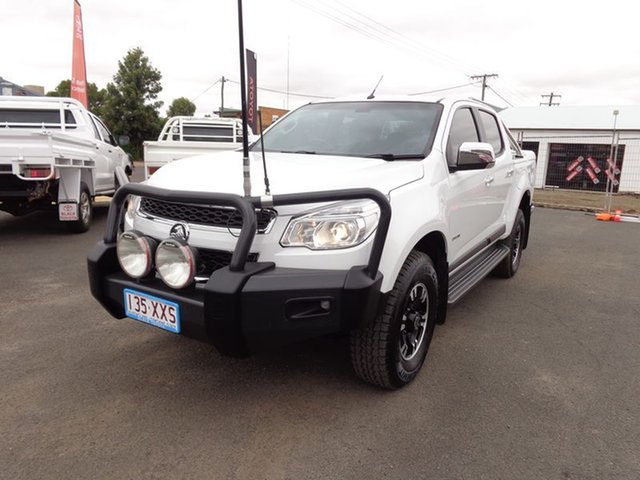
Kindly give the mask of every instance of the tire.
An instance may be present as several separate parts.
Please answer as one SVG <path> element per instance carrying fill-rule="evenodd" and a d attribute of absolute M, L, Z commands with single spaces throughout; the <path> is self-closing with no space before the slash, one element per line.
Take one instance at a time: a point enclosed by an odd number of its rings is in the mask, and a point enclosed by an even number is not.
<path fill-rule="evenodd" d="M 91 196 L 88 188 L 85 183 L 81 183 L 79 204 L 78 205 L 79 220 L 67 223 L 67 228 L 74 233 L 83 233 L 89 230 L 93 215 L 93 209 Z"/>
<path fill-rule="evenodd" d="M 382 313 L 365 328 L 354 330 L 351 334 L 351 354 L 352 364 L 356 374 L 364 381 L 387 389 L 395 389 L 405 386 L 415 378 L 423 365 L 435 328 L 438 305 L 438 279 L 432 260 L 422 252 L 412 251 L 402 267 L 393 289 L 388 296 Z"/>
<path fill-rule="evenodd" d="M 515 221 L 510 235 L 504 240 L 504 244 L 509 248 L 509 254 L 492 272 L 495 276 L 503 278 L 512 278 L 517 272 L 521 261 L 523 240 L 526 232 L 526 224 L 524 214 L 520 208 L 517 212 Z"/>

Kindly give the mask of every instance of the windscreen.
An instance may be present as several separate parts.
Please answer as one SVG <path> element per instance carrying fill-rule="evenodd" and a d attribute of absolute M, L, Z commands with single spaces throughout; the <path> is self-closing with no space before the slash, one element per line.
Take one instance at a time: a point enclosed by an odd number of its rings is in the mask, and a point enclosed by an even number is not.
<path fill-rule="evenodd" d="M 60 128 L 60 110 L 56 109 L 6 109 L 0 109 L 0 128 L 4 127 L 21 128 L 37 128 L 43 125 L 48 128 Z M 66 128 L 75 128 L 76 124 L 75 120 L 70 110 L 65 110 L 65 124 Z"/>
<path fill-rule="evenodd" d="M 315 154 L 352 156 L 393 159 L 398 158 L 422 158 L 428 154 L 431 148 L 442 109 L 441 104 L 416 102 L 337 102 L 306 105 L 293 112 L 274 125 L 263 137 L 266 151 Z M 258 152 L 261 147 L 259 141 L 251 149 Z"/>

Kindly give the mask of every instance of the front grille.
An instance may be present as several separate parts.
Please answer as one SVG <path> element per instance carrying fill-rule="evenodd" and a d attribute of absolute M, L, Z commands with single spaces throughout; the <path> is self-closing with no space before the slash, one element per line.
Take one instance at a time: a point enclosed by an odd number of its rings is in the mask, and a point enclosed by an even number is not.
<path fill-rule="evenodd" d="M 231 252 L 198 248 L 198 254 L 199 262 L 196 276 L 210 276 L 214 271 L 229 265 L 231 261 L 232 253 Z M 257 261 L 258 257 L 258 253 L 250 253 L 247 258 L 248 261 L 253 262 Z"/>
<path fill-rule="evenodd" d="M 184 204 L 167 202 L 146 198 L 142 198 L 140 204 L 140 212 L 151 216 L 175 221 L 217 227 L 238 229 L 242 227 L 242 219 L 240 214 L 236 209 L 216 206 L 204 206 L 189 204 Z M 264 233 L 277 215 L 276 211 L 271 209 L 256 209 L 258 228 L 258 233 Z"/>

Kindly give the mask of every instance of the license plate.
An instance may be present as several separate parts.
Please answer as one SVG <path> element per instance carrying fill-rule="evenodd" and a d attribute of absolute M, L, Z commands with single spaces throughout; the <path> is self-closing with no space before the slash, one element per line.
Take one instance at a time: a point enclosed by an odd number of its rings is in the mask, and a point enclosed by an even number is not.
<path fill-rule="evenodd" d="M 59 221 L 78 221 L 78 205 L 75 203 L 58 203 L 59 211 Z"/>
<path fill-rule="evenodd" d="M 130 289 L 123 289 L 124 298 L 125 314 L 129 317 L 134 319 L 169 331 L 175 333 L 180 333 L 180 309 L 178 304 Z"/>

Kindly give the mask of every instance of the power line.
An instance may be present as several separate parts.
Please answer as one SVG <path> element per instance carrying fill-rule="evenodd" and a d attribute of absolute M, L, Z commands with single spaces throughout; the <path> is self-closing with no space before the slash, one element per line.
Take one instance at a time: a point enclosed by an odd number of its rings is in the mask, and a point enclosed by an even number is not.
<path fill-rule="evenodd" d="M 489 85 L 487 85 L 487 88 L 491 90 L 492 92 L 509 105 L 509 106 L 514 107 L 514 105 L 510 102 L 507 100 L 501 95 L 493 88 Z"/>
<path fill-rule="evenodd" d="M 424 95 L 429 94 L 436 93 L 444 91 L 452 90 L 456 89 L 471 86 L 477 84 L 481 82 L 473 82 L 471 83 L 467 82 L 467 83 L 455 86 L 447 87 L 434 90 L 413 93 L 407 94 L 410 96 Z"/>
<path fill-rule="evenodd" d="M 391 28 L 386 25 L 363 13 L 358 11 L 346 4 L 338 0 L 332 0 L 336 3 L 375 24 L 381 27 L 388 32 L 390 32 L 397 37 L 404 39 L 403 41 L 413 44 L 413 48 L 417 48 L 425 51 L 429 51 L 433 56 L 439 57 L 439 61 L 449 63 L 454 66 L 463 67 L 460 71 L 477 69 L 477 67 L 462 62 L 444 53 L 428 47 L 400 32 Z M 371 25 L 361 20 L 356 20 L 371 28 Z M 381 31 L 380 30 L 374 27 L 376 30 Z M 390 35 L 387 32 L 386 35 Z"/>
<path fill-rule="evenodd" d="M 295 3 L 351 30 L 378 41 L 397 48 L 409 49 L 433 60 L 435 55 L 440 55 L 441 58 L 435 58 L 442 63 L 449 63 L 457 70 L 464 71 L 459 68 L 460 63 L 447 58 L 443 55 L 433 51 L 427 53 L 425 47 L 417 43 L 404 35 L 397 32 L 372 19 L 376 23 L 380 25 L 387 30 L 393 33 L 396 37 L 386 32 L 339 9 L 329 6 L 333 10 L 344 16 L 340 17 L 332 13 L 321 9 L 304 0 L 291 0 Z M 346 7 L 365 18 L 369 18 L 349 7 Z M 411 44 L 401 38 L 395 38 L 400 37 L 409 39 Z M 355 20 L 358 24 L 351 23 L 348 19 Z"/>
<path fill-rule="evenodd" d="M 503 78 L 499 78 L 497 81 L 501 87 L 501 91 L 503 89 L 507 91 L 510 95 L 522 103 L 526 103 L 531 101 L 531 97 L 522 93 L 516 88 L 512 84 L 510 88 L 510 83 L 505 81 Z"/>
<path fill-rule="evenodd" d="M 199 94 L 195 97 L 190 100 L 192 102 L 194 102 L 213 87 L 221 81 L 221 79 L 218 79 Z"/>
<path fill-rule="evenodd" d="M 301 97 L 306 98 L 330 99 L 335 97 L 317 95 L 315 94 L 309 94 L 290 92 L 264 87 L 257 87 L 258 91 L 259 90 L 286 95 Z M 238 81 L 225 77 L 226 82 L 231 82 L 239 85 Z"/>

